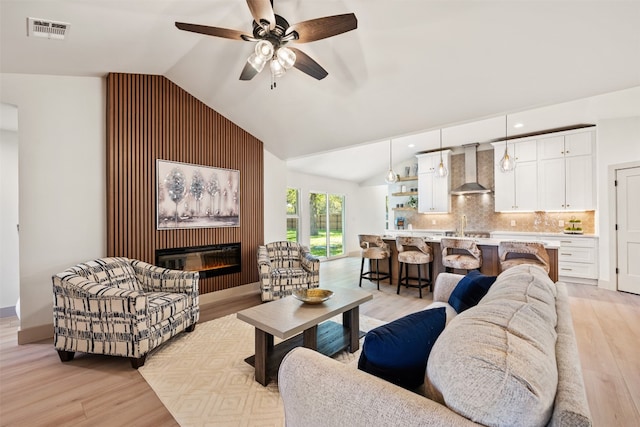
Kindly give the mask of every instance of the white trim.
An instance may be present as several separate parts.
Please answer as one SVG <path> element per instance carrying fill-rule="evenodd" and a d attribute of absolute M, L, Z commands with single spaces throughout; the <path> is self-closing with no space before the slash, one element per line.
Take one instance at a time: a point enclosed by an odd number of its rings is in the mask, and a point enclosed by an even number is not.
<path fill-rule="evenodd" d="M 605 289 L 616 291 L 618 291 L 616 270 L 617 266 L 617 233 L 615 228 L 617 216 L 616 210 L 617 202 L 617 197 L 610 197 L 609 204 L 609 233 L 610 237 L 609 242 L 609 281 L 599 280 L 598 286 Z M 621 163 L 622 164 L 609 165 L 607 182 L 608 188 L 613 189 L 612 194 L 617 195 L 615 184 L 616 174 L 618 170 L 640 167 L 640 161 L 633 161 L 635 162 Z"/>

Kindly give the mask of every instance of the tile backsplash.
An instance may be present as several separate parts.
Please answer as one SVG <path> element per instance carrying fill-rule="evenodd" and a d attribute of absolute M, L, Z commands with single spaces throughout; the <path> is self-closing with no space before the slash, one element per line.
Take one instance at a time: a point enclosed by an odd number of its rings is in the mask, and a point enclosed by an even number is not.
<path fill-rule="evenodd" d="M 467 219 L 466 231 L 502 231 L 525 232 L 548 232 L 557 233 L 562 232 L 564 227 L 559 225 L 560 220 L 567 223 L 572 218 L 582 220 L 582 227 L 585 234 L 595 234 L 595 211 L 577 212 L 547 212 L 511 213 L 498 213 L 494 211 L 494 193 L 458 196 L 452 196 L 452 212 L 448 214 L 422 214 L 415 212 L 401 212 L 405 219 L 405 229 L 409 223 L 415 229 L 458 230 L 462 215 L 466 215 Z M 488 188 L 494 189 L 493 164 L 493 150 L 477 151 L 478 175 L 478 182 Z M 464 184 L 464 154 L 452 155 L 450 168 L 452 189 Z"/>

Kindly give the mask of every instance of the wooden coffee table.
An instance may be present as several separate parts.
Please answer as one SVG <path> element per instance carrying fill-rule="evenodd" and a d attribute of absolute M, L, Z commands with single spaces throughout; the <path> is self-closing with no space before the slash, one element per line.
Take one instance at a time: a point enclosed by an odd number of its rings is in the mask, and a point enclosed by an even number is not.
<path fill-rule="evenodd" d="M 331 356 L 348 347 L 352 353 L 358 350 L 360 337 L 364 335 L 359 329 L 359 305 L 374 298 L 370 293 L 359 289 L 331 289 L 334 293 L 333 297 L 320 304 L 306 304 L 290 296 L 237 312 L 237 318 L 255 326 L 255 356 L 244 359 L 255 367 L 255 380 L 266 387 L 271 377 L 275 377 L 283 357 L 294 347 L 303 346 L 313 349 L 326 355 Z M 335 322 L 324 322 L 341 313 L 343 314 L 342 326 Z M 274 336 L 286 341 L 274 346 Z"/>

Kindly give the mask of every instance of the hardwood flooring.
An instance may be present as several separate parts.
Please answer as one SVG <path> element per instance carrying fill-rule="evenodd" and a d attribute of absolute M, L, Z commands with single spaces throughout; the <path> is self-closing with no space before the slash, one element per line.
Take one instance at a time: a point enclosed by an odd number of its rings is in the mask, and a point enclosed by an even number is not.
<path fill-rule="evenodd" d="M 16 337 L 18 326 L 17 317 L 0 319 L 0 426 L 104 426 L 123 425 L 148 426 L 177 426 L 176 422 L 138 372 L 132 369 L 127 360 L 112 357 L 80 354 L 70 363 L 61 363 L 50 340 L 18 346 Z M 572 314 L 576 332 L 582 368 L 594 426 L 640 426 L 640 296 L 603 290 L 590 286 L 569 284 L 569 289 Z M 420 309 L 431 302 L 431 294 L 426 292 L 422 300 L 417 297 L 419 290 L 402 288 L 398 297 L 395 287 L 382 283 L 378 292 L 374 283 L 363 279 L 363 289 L 371 292 L 375 298 L 361 306 L 360 313 L 381 320 L 390 321 Z M 357 287 L 360 258 L 346 258 L 321 264 L 321 287 Z M 260 303 L 259 295 L 231 299 L 223 302 L 201 307 L 201 323 Z"/>

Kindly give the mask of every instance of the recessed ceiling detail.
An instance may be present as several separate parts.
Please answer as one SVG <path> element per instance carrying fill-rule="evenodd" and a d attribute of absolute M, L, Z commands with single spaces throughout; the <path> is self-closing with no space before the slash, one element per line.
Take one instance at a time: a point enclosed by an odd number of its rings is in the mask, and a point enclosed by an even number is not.
<path fill-rule="evenodd" d="M 63 40 L 70 27 L 69 23 L 58 22 L 49 20 L 29 17 L 27 20 L 27 35 L 35 37 L 59 40 Z"/>

